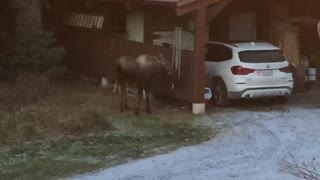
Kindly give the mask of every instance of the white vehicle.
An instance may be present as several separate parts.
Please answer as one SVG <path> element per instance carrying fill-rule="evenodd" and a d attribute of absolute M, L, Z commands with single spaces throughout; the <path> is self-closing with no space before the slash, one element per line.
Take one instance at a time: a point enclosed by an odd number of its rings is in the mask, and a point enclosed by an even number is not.
<path fill-rule="evenodd" d="M 250 98 L 271 97 L 278 97 L 284 100 L 290 95 L 292 94 L 293 88 L 292 66 L 288 62 L 279 48 L 271 44 L 264 42 L 247 42 L 231 43 L 209 42 L 206 45 L 206 85 L 212 88 L 214 100 L 217 106 L 227 106 L 230 99 Z"/>

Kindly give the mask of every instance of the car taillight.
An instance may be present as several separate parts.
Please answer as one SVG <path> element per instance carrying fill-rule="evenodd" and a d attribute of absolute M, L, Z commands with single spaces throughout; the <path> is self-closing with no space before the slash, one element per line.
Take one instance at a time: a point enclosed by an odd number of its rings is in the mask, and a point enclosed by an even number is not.
<path fill-rule="evenodd" d="M 291 65 L 289 65 L 285 67 L 278 69 L 282 72 L 287 73 L 292 73 L 293 71 L 293 66 Z"/>
<path fill-rule="evenodd" d="M 241 66 L 233 66 L 231 69 L 232 73 L 235 75 L 247 75 L 255 72 L 255 70 L 253 69 L 245 68 Z"/>

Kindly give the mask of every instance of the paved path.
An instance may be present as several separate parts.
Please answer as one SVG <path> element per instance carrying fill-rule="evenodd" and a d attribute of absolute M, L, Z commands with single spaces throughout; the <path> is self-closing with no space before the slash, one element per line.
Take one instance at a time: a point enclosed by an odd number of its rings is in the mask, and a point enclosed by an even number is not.
<path fill-rule="evenodd" d="M 288 179 L 299 179 L 280 169 L 282 159 L 288 157 L 288 152 L 292 153 L 298 161 L 304 161 L 308 162 L 314 158 L 320 158 L 320 109 L 312 108 L 305 108 L 294 106 L 289 106 L 284 108 L 259 111 L 259 108 L 240 109 L 238 108 L 222 109 L 216 110 L 200 120 L 198 123 L 216 127 L 221 127 L 227 130 L 210 141 L 200 145 L 182 148 L 168 154 L 158 156 L 125 164 L 100 172 L 78 176 L 76 179 L 101 180 L 218 180 L 239 179 L 243 180 Z M 318 164 L 320 167 L 320 161 L 316 160 Z"/>

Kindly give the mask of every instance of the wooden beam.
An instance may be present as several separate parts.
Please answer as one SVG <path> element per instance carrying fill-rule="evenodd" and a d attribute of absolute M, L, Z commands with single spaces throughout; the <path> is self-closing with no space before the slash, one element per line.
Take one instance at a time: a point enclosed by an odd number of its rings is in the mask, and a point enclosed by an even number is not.
<path fill-rule="evenodd" d="M 207 40 L 207 26 L 206 7 L 202 7 L 196 11 L 196 47 L 194 64 L 193 75 L 193 95 L 194 103 L 203 103 L 205 102 L 204 98 L 205 78 L 205 44 Z"/>
<path fill-rule="evenodd" d="M 181 16 L 188 13 L 193 12 L 199 9 L 205 8 L 211 5 L 219 2 L 223 0 L 196 0 L 198 1 L 193 1 L 193 2 L 183 6 L 177 7 L 176 12 L 177 15 L 180 16 Z"/>
<path fill-rule="evenodd" d="M 146 44 L 153 45 L 153 24 L 154 24 L 152 20 L 153 19 L 151 13 L 149 12 L 151 11 L 147 9 L 145 13 L 144 20 L 144 43 Z M 148 14 L 150 15 L 145 15 Z"/>
<path fill-rule="evenodd" d="M 320 23 L 320 19 L 319 18 L 307 17 L 290 17 L 286 18 L 280 19 L 286 22 L 293 23 L 295 23 L 307 25 L 314 25 L 318 24 L 319 21 Z"/>
<path fill-rule="evenodd" d="M 214 20 L 230 3 L 235 1 L 237 0 L 225 0 L 223 1 L 222 1 L 211 7 L 209 7 L 207 11 L 209 12 L 207 14 L 208 24 Z"/>
<path fill-rule="evenodd" d="M 196 1 L 198 0 L 180 0 L 175 4 L 179 7 L 180 7 L 191 3 Z"/>

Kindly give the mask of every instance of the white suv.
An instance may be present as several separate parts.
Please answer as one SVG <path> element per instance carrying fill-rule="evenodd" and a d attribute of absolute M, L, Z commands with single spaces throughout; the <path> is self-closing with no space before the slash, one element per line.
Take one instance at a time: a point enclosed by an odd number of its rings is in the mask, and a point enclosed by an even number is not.
<path fill-rule="evenodd" d="M 285 100 L 287 96 L 291 95 L 293 88 L 293 83 L 292 68 L 284 56 L 281 50 L 277 47 L 265 42 L 247 42 L 231 43 L 209 42 L 206 45 L 206 85 L 212 89 L 215 103 L 219 106 L 227 106 L 230 99 L 250 98 L 269 97 L 278 97 Z"/>

